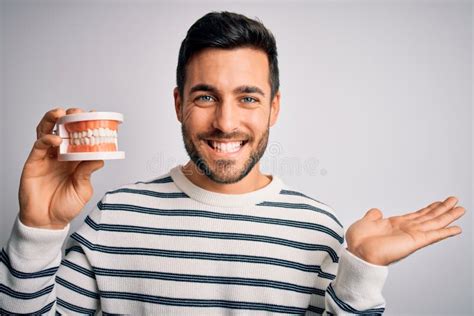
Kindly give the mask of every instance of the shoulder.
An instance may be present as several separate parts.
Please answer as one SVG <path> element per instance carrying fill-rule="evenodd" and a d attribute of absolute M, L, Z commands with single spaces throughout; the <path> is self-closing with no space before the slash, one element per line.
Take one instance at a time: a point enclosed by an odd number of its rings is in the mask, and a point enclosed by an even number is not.
<path fill-rule="evenodd" d="M 343 235 L 344 229 L 342 224 L 334 208 L 328 203 L 319 198 L 300 190 L 288 186 L 284 184 L 278 195 L 278 202 L 284 207 L 305 210 L 312 222 L 324 225 L 341 235 Z"/>
<path fill-rule="evenodd" d="M 187 197 L 175 184 L 169 172 L 150 179 L 138 181 L 121 185 L 111 189 L 112 190 L 107 191 L 102 199 L 99 203 L 117 203 L 138 204 L 146 199 L 161 198 L 183 197 Z"/>
<path fill-rule="evenodd" d="M 113 188 L 105 193 L 85 219 L 85 224 L 76 232 L 89 240 L 95 240 L 101 231 L 110 231 L 119 229 L 118 226 L 146 226 L 150 221 L 155 220 L 155 215 L 162 209 L 172 209 L 177 198 L 188 198 L 182 191 L 179 190 L 171 178 L 168 172 L 152 179 L 125 184 Z M 113 225 L 119 225 L 114 228 Z"/>

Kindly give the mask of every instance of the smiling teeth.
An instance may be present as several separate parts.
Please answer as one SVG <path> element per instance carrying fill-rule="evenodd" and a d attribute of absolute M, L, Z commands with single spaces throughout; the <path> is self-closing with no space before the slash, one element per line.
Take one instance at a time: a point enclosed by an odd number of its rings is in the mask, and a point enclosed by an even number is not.
<path fill-rule="evenodd" d="M 230 153 L 237 152 L 241 147 L 242 146 L 242 142 L 236 142 L 218 143 L 220 142 L 211 141 L 212 147 L 218 152 Z"/>

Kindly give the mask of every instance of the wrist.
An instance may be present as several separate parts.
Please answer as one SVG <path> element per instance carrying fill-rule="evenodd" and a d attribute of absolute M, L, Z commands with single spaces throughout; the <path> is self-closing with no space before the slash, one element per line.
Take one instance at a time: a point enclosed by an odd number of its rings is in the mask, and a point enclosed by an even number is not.
<path fill-rule="evenodd" d="M 361 247 L 352 247 L 348 245 L 346 249 L 349 252 L 358 258 L 366 262 L 374 265 L 383 266 L 388 266 L 388 263 L 384 261 L 381 257 L 373 254 L 368 253 Z"/>
<path fill-rule="evenodd" d="M 22 224 L 28 227 L 35 228 L 43 229 L 60 230 L 64 229 L 68 224 L 69 223 L 64 223 L 58 222 L 54 223 L 49 221 L 40 221 L 31 219 L 26 216 L 23 215 L 21 211 L 20 212 L 19 219 Z"/>

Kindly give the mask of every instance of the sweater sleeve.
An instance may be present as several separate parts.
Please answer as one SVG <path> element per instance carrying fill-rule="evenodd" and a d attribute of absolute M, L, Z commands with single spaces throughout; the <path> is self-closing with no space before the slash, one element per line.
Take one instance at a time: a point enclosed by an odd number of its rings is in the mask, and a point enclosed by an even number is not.
<path fill-rule="evenodd" d="M 334 314 L 339 315 L 351 314 L 378 315 L 382 315 L 385 309 L 385 301 L 381 293 L 388 273 L 388 267 L 371 264 L 355 256 L 346 249 L 341 246 L 340 258 L 337 270 L 336 278 L 331 282 L 326 290 L 325 301 L 325 313 L 322 315 L 330 315 Z"/>
<path fill-rule="evenodd" d="M 54 230 L 34 228 L 24 225 L 17 217 L 10 238 L 6 246 L 2 251 L 1 256 L 0 313 L 5 314 L 71 314 L 75 313 L 86 314 L 94 314 L 99 306 L 98 293 L 94 273 L 82 248 L 72 238 L 66 251 L 66 255 L 63 260 L 61 249 L 69 230 L 69 225 L 61 230 Z"/>
<path fill-rule="evenodd" d="M 69 225 L 62 230 L 51 230 L 34 228 L 23 225 L 17 217 L 15 221 L 12 233 L 6 247 L 2 250 L 1 257 L 0 312 L 7 314 L 27 313 L 36 314 L 46 314 L 55 310 L 56 300 L 55 276 L 61 261 L 61 247 L 68 233 Z"/>
<path fill-rule="evenodd" d="M 344 229 L 342 225 L 338 226 L 333 225 L 333 228 L 341 238 L 337 241 L 334 239 L 327 241 L 326 245 L 333 250 L 333 255 L 327 255 L 320 265 L 321 270 L 315 284 L 315 294 L 312 294 L 306 315 L 352 315 L 356 314 L 369 315 L 383 315 L 385 308 L 385 301 L 382 295 L 382 290 L 388 274 L 388 267 L 372 264 L 356 256 L 347 250 L 344 245 Z"/>

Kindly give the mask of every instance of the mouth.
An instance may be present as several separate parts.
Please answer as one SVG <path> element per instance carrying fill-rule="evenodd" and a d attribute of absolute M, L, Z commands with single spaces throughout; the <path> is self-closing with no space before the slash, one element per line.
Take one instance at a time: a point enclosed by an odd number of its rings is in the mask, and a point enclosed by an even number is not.
<path fill-rule="evenodd" d="M 219 156 L 234 156 L 241 152 L 242 148 L 247 144 L 248 140 L 239 140 L 227 141 L 217 140 L 207 139 L 209 140 L 205 140 L 205 141 L 210 149 L 211 149 L 213 153 Z"/>

